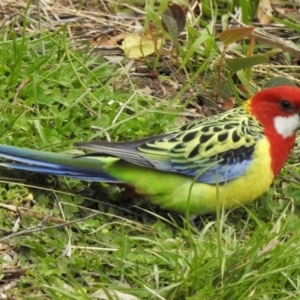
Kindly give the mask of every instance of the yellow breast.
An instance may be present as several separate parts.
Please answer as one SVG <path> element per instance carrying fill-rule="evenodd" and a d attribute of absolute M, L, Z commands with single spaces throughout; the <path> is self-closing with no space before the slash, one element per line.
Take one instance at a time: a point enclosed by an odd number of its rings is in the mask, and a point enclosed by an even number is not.
<path fill-rule="evenodd" d="M 231 181 L 227 184 L 216 186 L 200 183 L 193 183 L 187 178 L 183 183 L 181 175 L 177 183 L 175 183 L 174 190 L 168 197 L 164 196 L 164 204 L 157 197 L 157 204 L 167 209 L 179 211 L 179 212 L 186 211 L 188 207 L 191 214 L 203 214 L 211 212 L 215 212 L 217 207 L 222 208 L 229 208 L 245 204 L 253 201 L 265 192 L 269 187 L 274 179 L 274 175 L 271 169 L 271 158 L 269 152 L 269 143 L 266 139 L 262 139 L 256 144 L 254 154 L 253 161 L 244 175 Z M 169 184 L 168 181 L 164 184 Z"/>

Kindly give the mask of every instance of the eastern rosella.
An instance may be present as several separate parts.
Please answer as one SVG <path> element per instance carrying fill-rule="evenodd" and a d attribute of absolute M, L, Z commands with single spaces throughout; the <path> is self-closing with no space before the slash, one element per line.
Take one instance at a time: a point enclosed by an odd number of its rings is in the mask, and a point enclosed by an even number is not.
<path fill-rule="evenodd" d="M 189 210 L 190 214 L 197 215 L 215 211 L 217 207 L 229 208 L 253 201 L 267 190 L 284 165 L 294 144 L 297 130 L 300 126 L 300 88 L 287 86 L 279 86 L 259 92 L 239 107 L 212 117 L 190 123 L 170 132 L 130 142 L 113 142 L 95 141 L 74 143 L 77 147 L 95 151 L 82 157 L 73 157 L 69 155 L 30 150 L 4 145 L 0 145 L 1 166 L 53 175 L 72 177 L 83 180 L 125 184 L 134 188 L 136 193 L 147 197 L 155 204 L 167 209 L 183 213 Z"/>

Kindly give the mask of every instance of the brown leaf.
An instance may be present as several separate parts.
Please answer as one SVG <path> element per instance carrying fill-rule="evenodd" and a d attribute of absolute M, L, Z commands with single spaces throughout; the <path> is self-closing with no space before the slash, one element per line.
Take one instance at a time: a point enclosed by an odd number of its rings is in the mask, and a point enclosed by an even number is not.
<path fill-rule="evenodd" d="M 253 32 L 254 28 L 252 27 L 241 27 L 239 28 L 233 28 L 227 29 L 223 31 L 218 35 L 220 39 L 224 44 L 226 46 L 227 46 L 241 40 L 246 37 L 250 36 Z"/>
<path fill-rule="evenodd" d="M 229 110 L 235 107 L 235 99 L 232 97 L 231 97 L 226 100 L 224 100 L 222 107 L 225 110 Z"/>
<path fill-rule="evenodd" d="M 26 271 L 26 269 L 22 269 L 19 267 L 17 267 L 11 266 L 11 268 L 7 268 L 4 270 L 3 271 L 3 275 L 2 280 L 6 280 L 17 279 L 24 275 Z"/>
<path fill-rule="evenodd" d="M 170 33 L 173 31 L 179 34 L 184 30 L 186 22 L 186 17 L 185 13 L 183 9 L 180 5 L 173 3 L 168 6 L 168 8 L 163 12 L 162 17 L 162 25 L 165 30 Z"/>
<path fill-rule="evenodd" d="M 124 39 L 128 34 L 126 33 L 122 33 L 115 36 L 101 36 L 100 38 L 92 40 L 91 43 L 92 46 L 97 45 L 104 47 L 118 46 L 118 43 L 119 41 Z"/>
<path fill-rule="evenodd" d="M 273 15 L 273 9 L 270 0 L 260 0 L 257 11 L 257 17 L 259 20 L 260 24 L 265 25 L 267 25 L 271 23 L 271 18 Z"/>

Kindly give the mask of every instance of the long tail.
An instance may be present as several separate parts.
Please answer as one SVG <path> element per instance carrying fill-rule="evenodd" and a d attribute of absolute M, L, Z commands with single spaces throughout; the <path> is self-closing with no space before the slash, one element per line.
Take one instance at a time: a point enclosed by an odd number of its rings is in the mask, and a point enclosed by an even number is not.
<path fill-rule="evenodd" d="M 75 157 L 71 155 L 32 150 L 10 146 L 0 144 L 0 158 L 4 159 L 0 162 L 0 166 L 6 167 L 14 169 L 23 170 L 58 176 L 64 176 L 74 178 L 81 180 L 92 181 L 113 182 L 115 183 L 119 181 L 105 172 L 103 168 L 107 162 L 105 158 L 89 157 Z"/>

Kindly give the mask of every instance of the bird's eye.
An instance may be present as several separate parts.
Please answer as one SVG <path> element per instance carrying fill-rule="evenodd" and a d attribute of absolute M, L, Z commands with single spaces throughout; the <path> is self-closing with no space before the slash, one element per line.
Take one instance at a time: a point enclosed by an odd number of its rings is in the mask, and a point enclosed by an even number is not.
<path fill-rule="evenodd" d="M 281 100 L 279 103 L 282 109 L 285 111 L 289 112 L 294 111 L 295 108 L 293 104 L 287 100 Z"/>

